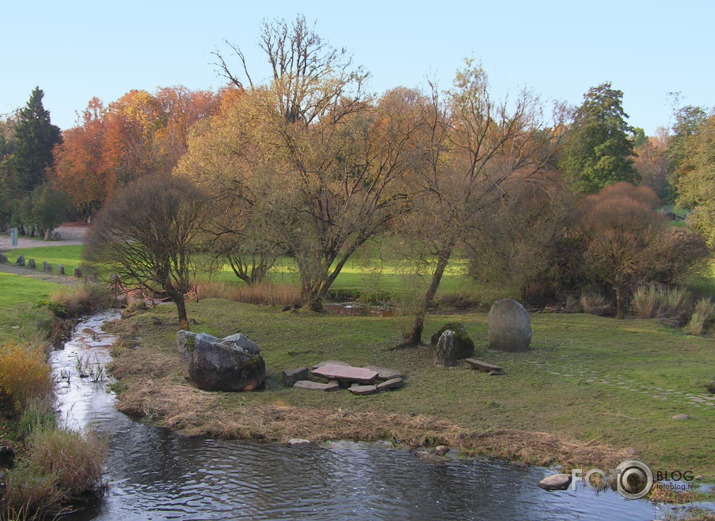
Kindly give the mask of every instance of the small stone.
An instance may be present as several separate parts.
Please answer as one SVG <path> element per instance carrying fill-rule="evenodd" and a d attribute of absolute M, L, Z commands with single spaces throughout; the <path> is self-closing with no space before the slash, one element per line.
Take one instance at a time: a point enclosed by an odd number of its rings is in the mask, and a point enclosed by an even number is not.
<path fill-rule="evenodd" d="M 504 372 L 501 370 L 490 370 L 488 374 L 489 376 L 504 375 Z"/>
<path fill-rule="evenodd" d="M 25 266 L 25 259 L 23 255 L 19 255 L 16 260 L 15 265 L 21 267 Z"/>
<path fill-rule="evenodd" d="M 6 445 L 0 447 L 0 468 L 11 468 L 14 466 L 15 452 L 12 447 Z"/>
<path fill-rule="evenodd" d="M 309 441 L 311 440 L 294 438 L 290 439 L 287 443 L 287 445 L 292 446 L 301 446 L 310 445 L 313 443 Z"/>
<path fill-rule="evenodd" d="M 537 485 L 543 489 L 551 491 L 556 490 L 566 490 L 570 485 L 573 477 L 569 474 L 557 473 L 559 474 L 554 474 L 543 479 Z"/>
<path fill-rule="evenodd" d="M 672 417 L 673 420 L 679 420 L 679 421 L 691 419 L 690 418 L 687 414 L 678 414 Z"/>
<path fill-rule="evenodd" d="M 36 262 L 34 258 L 30 258 L 28 261 L 27 266 L 29 269 L 36 269 Z"/>
<path fill-rule="evenodd" d="M 309 376 L 309 371 L 308 367 L 303 367 L 301 368 L 285 370 L 282 372 L 282 376 L 283 382 L 286 387 L 292 387 L 297 381 L 304 380 L 308 380 Z"/>
<path fill-rule="evenodd" d="M 49 273 L 50 273 L 53 271 L 52 267 L 50 263 L 46 261 L 43 261 L 43 271 Z"/>
<path fill-rule="evenodd" d="M 370 395 L 378 393 L 378 387 L 375 385 L 358 385 L 350 387 L 348 390 L 353 394 L 356 395 Z"/>
<path fill-rule="evenodd" d="M 366 384 L 372 384 L 377 377 L 377 373 L 368 369 L 336 364 L 325 364 L 312 371 L 313 376 L 323 377 L 328 380 L 335 380 L 351 382 L 356 382 Z"/>
<path fill-rule="evenodd" d="M 58 264 L 57 266 L 57 270 L 58 274 L 63 275 L 65 275 L 65 269 L 63 265 L 62 264 Z"/>
<path fill-rule="evenodd" d="M 79 267 L 75 267 L 73 270 L 73 277 L 76 278 L 82 278 L 82 272 L 80 268 Z"/>
<path fill-rule="evenodd" d="M 436 446 L 433 450 L 433 453 L 439 456 L 444 456 L 449 452 L 450 448 L 447 446 L 443 445 L 438 445 L 440 446 Z"/>
<path fill-rule="evenodd" d="M 293 386 L 294 389 L 312 390 L 328 392 L 336 391 L 340 389 L 340 385 L 333 383 L 325 384 L 311 381 L 309 380 L 303 380 L 296 382 Z"/>
<path fill-rule="evenodd" d="M 401 378 L 394 378 L 389 380 L 388 380 L 377 385 L 378 391 L 392 390 L 401 388 L 404 384 L 404 380 Z"/>
<path fill-rule="evenodd" d="M 7 257 L 4 254 L 0 253 L 0 264 L 10 263 Z"/>

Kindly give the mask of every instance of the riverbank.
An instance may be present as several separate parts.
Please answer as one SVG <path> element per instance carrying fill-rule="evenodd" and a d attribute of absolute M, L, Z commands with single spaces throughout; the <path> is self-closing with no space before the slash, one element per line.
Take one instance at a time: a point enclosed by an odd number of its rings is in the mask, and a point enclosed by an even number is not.
<path fill-rule="evenodd" d="M 703 386 L 715 361 L 714 339 L 685 336 L 654 321 L 638 320 L 619 321 L 588 315 L 533 315 L 534 339 L 531 352 L 519 354 L 486 351 L 486 315 L 478 313 L 430 317 L 425 331 L 432 333 L 447 321 L 462 320 L 478 347 L 477 357 L 505 367 L 505 376 L 491 376 L 464 368 L 435 368 L 427 348 L 393 351 L 410 317 L 374 318 L 282 312 L 276 307 L 260 307 L 215 299 L 190 304 L 189 315 L 197 320 L 192 330 L 222 336 L 241 331 L 260 345 L 267 365 L 268 383 L 266 391 L 246 393 L 206 393 L 185 383 L 175 342 L 176 328 L 175 309 L 163 305 L 114 324 L 112 330 L 124 338 L 113 351 L 120 410 L 189 435 L 284 442 L 291 438 L 366 440 L 382 439 L 414 446 L 447 445 L 467 453 L 548 466 L 613 468 L 624 459 L 637 457 L 659 470 L 689 470 L 710 480 L 715 479 L 715 458 L 711 450 L 715 406 Z M 345 392 L 327 393 L 285 389 L 279 376 L 282 370 L 314 364 L 331 358 L 352 364 L 392 367 L 405 372 L 408 384 L 400 390 L 360 398 Z M 688 421 L 673 420 L 676 414 L 688 414 Z"/>

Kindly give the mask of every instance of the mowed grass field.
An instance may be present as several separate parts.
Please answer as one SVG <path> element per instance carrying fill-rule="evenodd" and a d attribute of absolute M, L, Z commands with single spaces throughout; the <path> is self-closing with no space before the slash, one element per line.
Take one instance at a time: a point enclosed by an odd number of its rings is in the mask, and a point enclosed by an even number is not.
<path fill-rule="evenodd" d="M 0 314 L 3 318 L 0 322 L 0 344 L 12 338 L 22 338 L 29 332 L 33 331 L 32 322 L 39 319 L 46 318 L 49 313 L 46 309 L 42 310 L 37 307 L 47 302 L 49 294 L 54 291 L 58 291 L 63 287 L 57 284 L 0 272 Z"/>

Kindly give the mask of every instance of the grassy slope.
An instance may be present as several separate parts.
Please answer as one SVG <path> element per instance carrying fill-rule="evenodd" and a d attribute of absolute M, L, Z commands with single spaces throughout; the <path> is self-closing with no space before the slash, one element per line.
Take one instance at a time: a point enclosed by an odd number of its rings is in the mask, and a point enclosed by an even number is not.
<path fill-rule="evenodd" d="M 0 343 L 12 337 L 22 337 L 22 329 L 28 325 L 28 310 L 33 306 L 42 302 L 46 302 L 50 293 L 63 287 L 57 284 L 5 273 L 0 273 L 0 313 L 2 317 L 2 322 L 0 328 Z"/>
<path fill-rule="evenodd" d="M 57 264 L 62 264 L 65 268 L 66 273 L 71 275 L 73 268 L 81 265 L 81 252 L 82 246 L 45 246 L 33 248 L 21 249 L 12 250 L 6 254 L 12 264 L 13 264 L 19 255 L 24 255 L 26 260 L 34 258 L 39 269 L 42 269 L 42 261 L 48 261 L 56 271 Z"/>
<path fill-rule="evenodd" d="M 448 420 L 470 432 L 491 429 L 509 429 L 550 432 L 581 441 L 597 440 L 618 448 L 633 448 L 648 463 L 659 469 L 686 469 L 715 478 L 715 457 L 712 452 L 715 408 L 694 404 L 677 392 L 703 394 L 703 384 L 713 378 L 712 369 L 715 364 L 715 339 L 687 337 L 654 321 L 635 320 L 619 321 L 587 315 L 533 315 L 533 351 L 521 354 L 486 352 L 486 315 L 430 316 L 426 330 L 432 332 L 448 320 L 462 320 L 481 351 L 475 355 L 504 367 L 508 375 L 495 378 L 463 368 L 446 369 L 434 367 L 427 349 L 392 351 L 409 319 L 402 317 L 387 319 L 282 313 L 271 307 L 258 307 L 219 300 L 208 300 L 190 304 L 190 315 L 199 321 L 193 330 L 223 336 L 241 331 L 261 345 L 270 377 L 267 392 L 219 395 L 212 406 L 231 411 L 242 406 L 308 406 L 325 410 L 435 416 Z M 280 371 L 327 359 L 337 359 L 357 365 L 374 364 L 405 370 L 409 385 L 396 392 L 357 398 L 346 392 L 332 393 L 301 392 L 281 388 Z M 163 306 L 127 321 L 144 340 L 144 348 L 117 352 L 121 357 L 133 352 L 139 364 L 150 353 L 175 361 L 175 311 L 172 306 Z M 162 370 L 149 374 L 128 376 L 123 383 L 135 388 L 162 376 Z M 176 370 L 159 380 L 184 385 Z M 686 422 L 672 420 L 673 414 L 686 413 L 692 417 Z"/>

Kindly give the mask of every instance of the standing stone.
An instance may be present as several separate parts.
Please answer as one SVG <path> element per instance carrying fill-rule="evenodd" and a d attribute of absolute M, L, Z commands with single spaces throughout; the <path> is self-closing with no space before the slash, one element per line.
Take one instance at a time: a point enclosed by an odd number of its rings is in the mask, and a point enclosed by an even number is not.
<path fill-rule="evenodd" d="M 75 267 L 73 270 L 73 277 L 78 279 L 82 278 L 82 273 L 80 268 L 79 267 Z"/>
<path fill-rule="evenodd" d="M 47 261 L 43 261 L 43 271 L 49 273 L 53 272 L 52 271 L 52 267 Z"/>
<path fill-rule="evenodd" d="M 57 266 L 58 274 L 63 275 L 65 275 L 65 269 L 63 265 L 62 264 L 58 264 Z"/>
<path fill-rule="evenodd" d="M 310 371 L 308 367 L 304 367 L 295 369 L 285 370 L 282 373 L 282 379 L 285 386 L 290 388 L 294 386 L 296 382 L 303 380 L 308 380 Z"/>
<path fill-rule="evenodd" d="M 36 262 L 34 258 L 30 258 L 28 261 L 27 266 L 29 269 L 36 269 Z"/>
<path fill-rule="evenodd" d="M 202 333 L 198 334 L 182 330 L 177 333 L 177 346 L 182 355 L 185 366 L 185 375 L 200 389 L 208 391 L 248 391 L 263 388 L 265 380 L 265 362 L 259 352 L 250 352 L 239 346 L 235 335 L 220 340 L 214 336 Z M 258 347 L 249 340 L 242 337 L 253 346 L 252 351 L 260 351 Z"/>
<path fill-rule="evenodd" d="M 455 349 L 454 332 L 450 330 L 446 330 L 442 334 L 439 339 L 435 348 L 435 362 L 439 365 L 449 367 L 457 365 L 457 361 Z"/>
<path fill-rule="evenodd" d="M 15 265 L 18 266 L 22 267 L 25 266 L 25 259 L 23 255 L 19 255 L 16 260 Z"/>
<path fill-rule="evenodd" d="M 488 315 L 489 348 L 509 352 L 522 352 L 528 350 L 532 333 L 530 317 L 525 308 L 518 302 L 512 299 L 503 299 L 494 303 Z"/>
<path fill-rule="evenodd" d="M 9 263 L 9 261 L 7 257 L 4 254 L 0 253 L 0 263 Z"/>
<path fill-rule="evenodd" d="M 472 340 L 469 336 L 463 324 L 459 322 L 452 322 L 445 325 L 431 337 L 431 346 L 435 347 L 444 331 L 451 330 L 454 335 L 454 348 L 455 356 L 457 360 L 468 358 L 473 355 L 475 348 L 474 342 Z"/>

